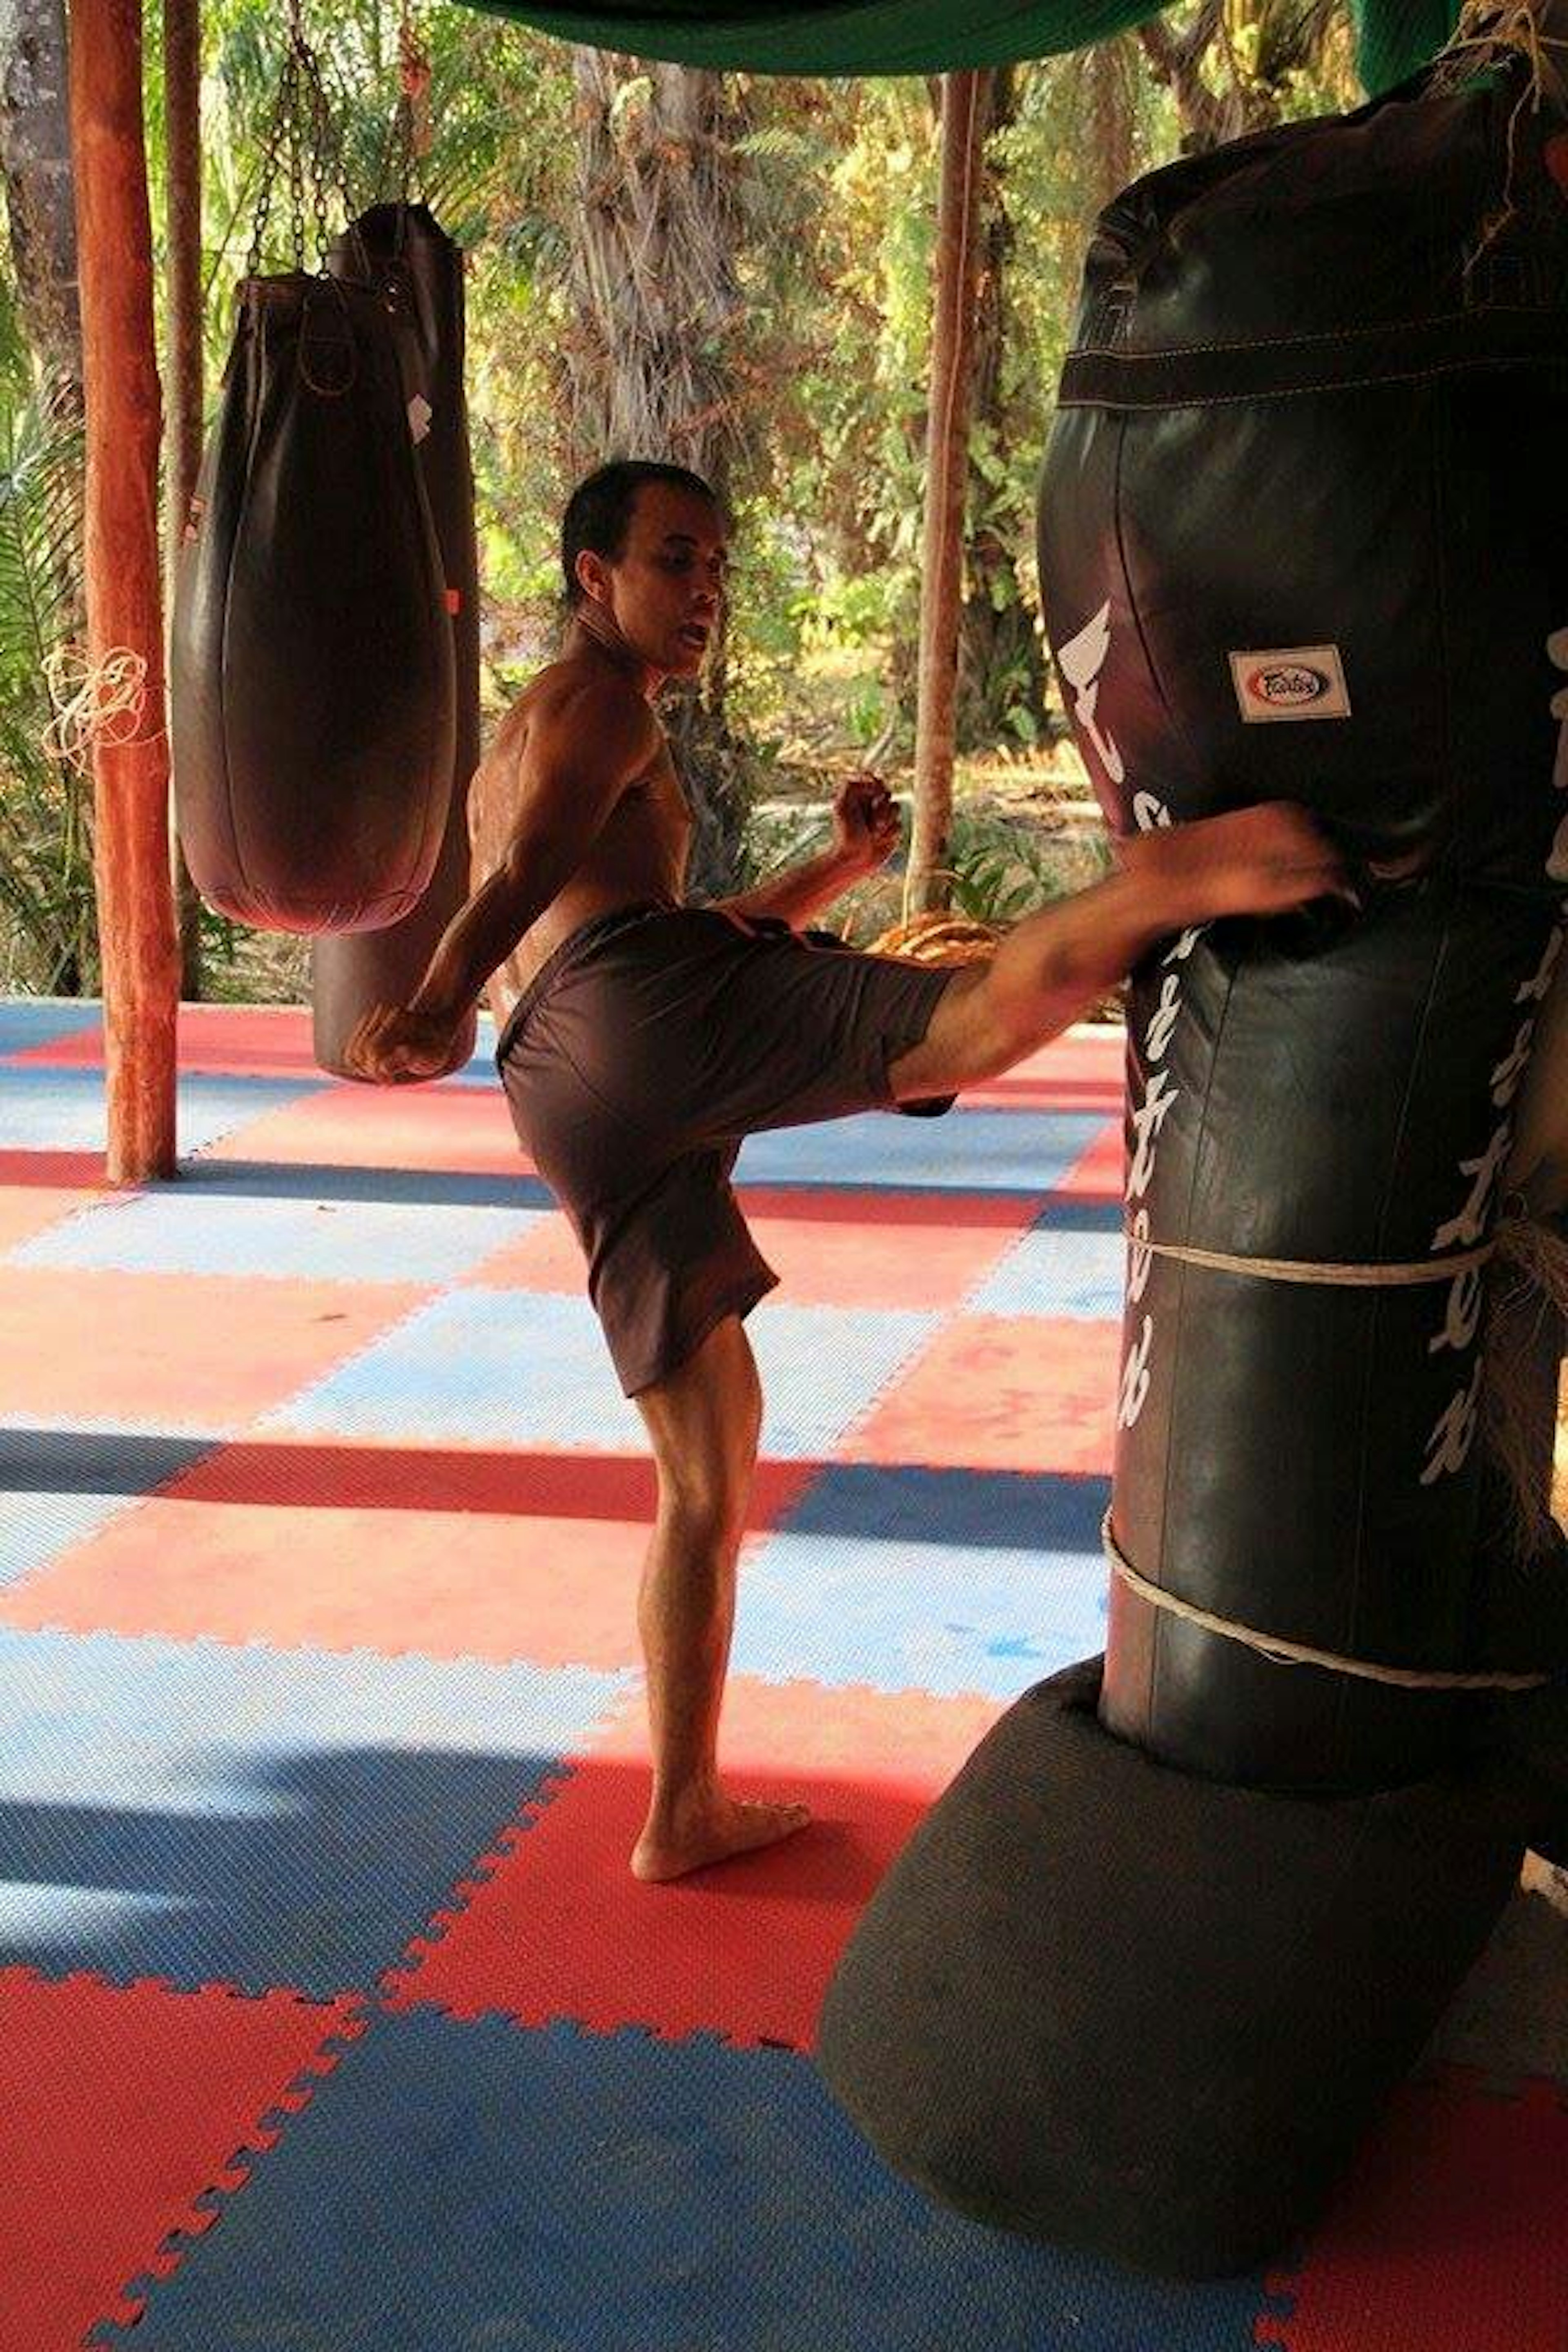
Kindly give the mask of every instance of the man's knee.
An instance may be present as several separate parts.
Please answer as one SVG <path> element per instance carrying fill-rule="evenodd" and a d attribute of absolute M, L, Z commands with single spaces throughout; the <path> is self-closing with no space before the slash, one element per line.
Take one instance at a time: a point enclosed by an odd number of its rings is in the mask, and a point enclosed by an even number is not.
<path fill-rule="evenodd" d="M 743 1525 L 760 1436 L 763 1403 L 754 1359 L 738 1318 L 726 1318 L 692 1358 L 662 1384 L 638 1397 L 653 1442 L 658 1475 L 660 1517 L 687 1541 L 706 1545 L 737 1543 Z"/>
<path fill-rule="evenodd" d="M 744 1528 L 751 1482 L 751 1466 L 723 1449 L 680 1458 L 658 1459 L 658 1518 L 665 1531 L 692 1550 L 709 1552 L 731 1551 L 739 1542 Z"/>
<path fill-rule="evenodd" d="M 997 985 L 991 966 L 974 966 L 957 971 L 939 1000 L 924 1039 L 893 1064 L 890 1076 L 895 1095 L 900 1101 L 952 1092 L 998 1075 L 1026 1051 L 1028 1043 L 1019 1011 Z"/>

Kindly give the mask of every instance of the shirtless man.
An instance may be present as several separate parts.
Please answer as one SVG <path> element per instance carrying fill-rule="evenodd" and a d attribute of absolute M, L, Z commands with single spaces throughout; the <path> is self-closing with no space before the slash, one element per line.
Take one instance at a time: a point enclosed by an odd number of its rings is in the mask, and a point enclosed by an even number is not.
<path fill-rule="evenodd" d="M 875 1108 L 927 1108 L 1004 1071 L 1068 1025 L 1163 938 L 1225 914 L 1279 912 L 1347 888 L 1338 859 L 1302 810 L 1277 803 L 1122 842 L 1118 872 L 1017 923 L 989 964 L 946 971 L 834 949 L 795 929 L 889 856 L 900 831 L 892 801 L 875 778 L 853 779 L 837 796 L 831 848 L 742 895 L 705 908 L 686 907 L 681 889 L 692 822 L 653 707 L 662 685 L 700 672 L 725 593 L 726 521 L 705 484 L 676 467 L 624 463 L 600 468 L 568 502 L 561 547 L 571 616 L 561 656 L 532 682 L 501 724 L 485 763 L 488 782 L 517 813 L 507 855 L 449 925 L 411 1003 L 370 1013 L 348 1047 L 355 1075 L 384 1083 L 420 1079 L 441 1068 L 457 1025 L 521 940 L 527 986 L 498 1045 L 498 1063 L 521 1139 L 576 1228 L 617 1375 L 646 1422 L 657 1465 L 659 1502 L 638 1601 L 654 1759 L 650 1807 L 630 1864 L 638 1877 L 659 1881 L 785 1837 L 808 1819 L 804 1805 L 737 1801 L 721 1785 L 716 1753 L 739 1550 L 761 1427 L 762 1393 L 742 1318 L 777 1281 L 747 1233 L 729 1178 L 745 1134 Z"/>

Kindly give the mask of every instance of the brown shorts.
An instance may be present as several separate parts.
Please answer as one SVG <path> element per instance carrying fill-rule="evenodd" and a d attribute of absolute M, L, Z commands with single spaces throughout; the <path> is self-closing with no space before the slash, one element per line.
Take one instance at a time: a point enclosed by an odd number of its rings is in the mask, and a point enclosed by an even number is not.
<path fill-rule="evenodd" d="M 922 1038 L 952 971 L 851 951 L 822 934 L 798 934 L 781 922 L 661 905 L 617 910 L 580 929 L 549 957 L 514 1009 L 498 1042 L 497 1061 L 519 1137 L 574 1226 L 587 1259 L 589 1290 L 624 1391 L 630 1396 L 668 1376 L 728 1313 L 745 1315 L 778 1280 L 750 1236 L 729 1180 L 742 1140 L 751 1133 L 896 1106 L 890 1094 L 889 1066 Z"/>

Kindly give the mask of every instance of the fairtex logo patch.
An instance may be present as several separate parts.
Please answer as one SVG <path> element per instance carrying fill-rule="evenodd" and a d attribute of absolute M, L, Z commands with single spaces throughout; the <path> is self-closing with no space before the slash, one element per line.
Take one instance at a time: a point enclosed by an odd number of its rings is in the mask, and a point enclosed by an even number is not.
<path fill-rule="evenodd" d="M 1325 672 L 1296 663 L 1253 670 L 1246 684 L 1249 698 L 1260 700 L 1275 708 L 1296 708 L 1320 700 L 1330 691 L 1331 682 Z"/>
<path fill-rule="evenodd" d="M 1230 652 L 1229 659 L 1241 717 L 1247 723 L 1350 717 L 1351 708 L 1339 649 L 1331 646 Z"/>

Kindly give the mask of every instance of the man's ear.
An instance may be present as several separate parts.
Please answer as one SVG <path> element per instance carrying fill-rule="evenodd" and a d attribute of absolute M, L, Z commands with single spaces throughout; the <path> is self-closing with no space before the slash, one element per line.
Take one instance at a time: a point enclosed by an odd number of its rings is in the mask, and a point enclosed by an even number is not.
<path fill-rule="evenodd" d="M 574 577 L 586 597 L 601 604 L 609 603 L 610 568 L 602 555 L 590 548 L 578 551 L 574 562 Z"/>

